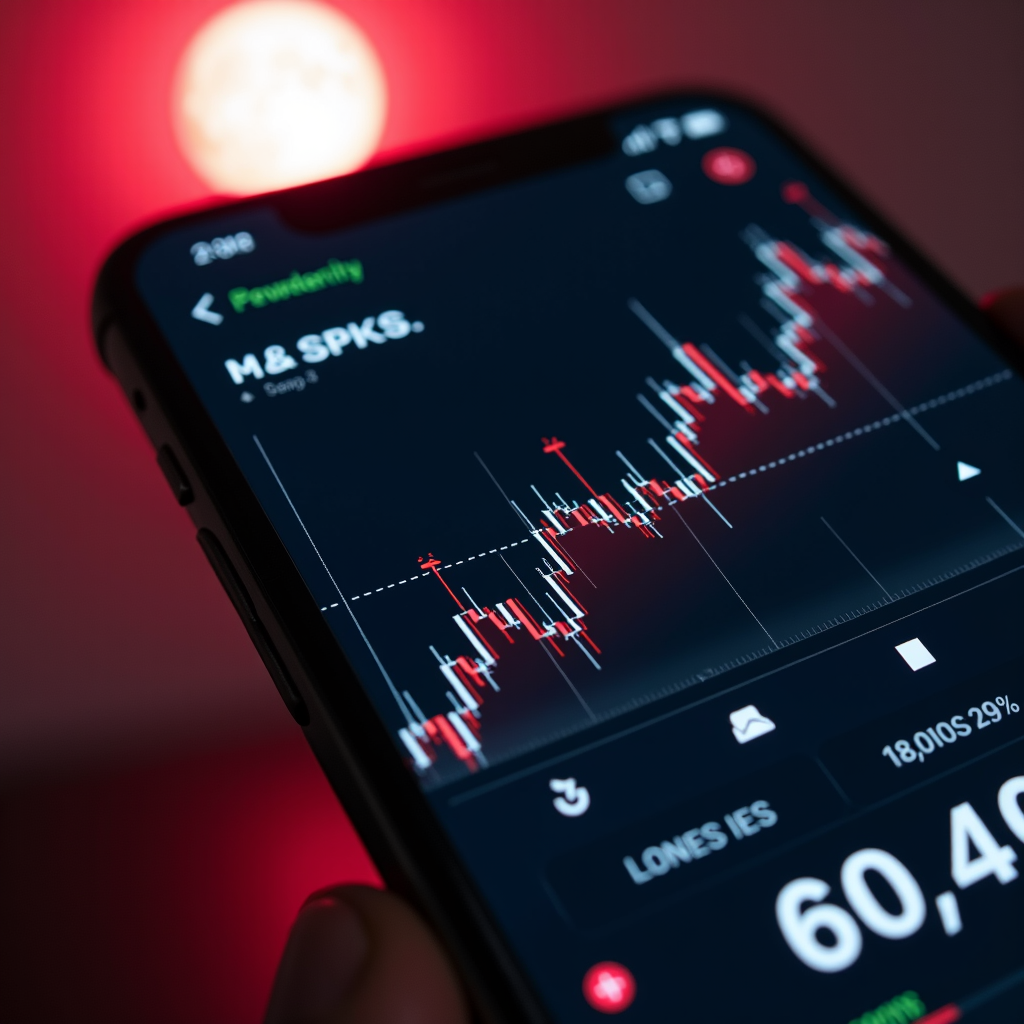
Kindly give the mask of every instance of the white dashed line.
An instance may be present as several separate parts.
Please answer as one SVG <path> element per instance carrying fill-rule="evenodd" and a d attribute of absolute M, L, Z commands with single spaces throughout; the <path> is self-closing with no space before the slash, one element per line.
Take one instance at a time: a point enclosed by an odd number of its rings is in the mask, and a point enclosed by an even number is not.
<path fill-rule="evenodd" d="M 492 549 L 443 566 L 444 569 L 449 569 L 486 556 L 492 554 L 508 550 L 521 544 L 526 544 L 530 541 L 528 537 L 520 541 L 511 542 L 498 548 Z M 358 600 L 362 597 L 367 597 L 409 582 L 431 575 L 428 570 L 419 574 L 373 590 L 364 592 L 360 595 L 353 596 L 350 600 Z M 324 606 L 319 610 L 327 612 L 328 606 Z M 330 607 L 338 607 L 337 603 L 329 606 Z"/>
<path fill-rule="evenodd" d="M 904 421 L 903 415 L 890 415 L 883 418 L 809 446 L 796 452 L 709 485 L 708 491 L 719 489 L 750 476 L 765 472 L 843 442 Z M 1012 378 L 1014 371 L 1007 369 L 916 405 L 906 410 L 909 415 L 913 416 L 968 396 Z M 506 545 L 442 566 L 445 569 L 512 548 L 529 542 L 529 537 Z M 363 592 L 361 596 L 366 597 L 392 588 L 397 584 L 390 584 L 371 591 Z M 431 574 L 426 571 L 405 580 L 397 581 L 400 585 Z M 323 606 L 320 611 L 327 611 L 329 606 Z M 358 600 L 360 596 L 354 596 L 350 600 Z M 335 602 L 330 608 L 339 607 Z"/>
<path fill-rule="evenodd" d="M 749 476 L 778 466 L 854 438 L 903 421 L 903 417 L 899 415 L 891 415 L 834 437 L 807 447 L 770 463 L 730 477 L 708 487 L 708 491 L 720 488 Z M 908 414 L 912 416 L 947 403 L 967 396 L 1010 379 L 1013 375 L 1011 370 L 1005 370 L 945 394 L 921 403 L 907 410 Z"/>

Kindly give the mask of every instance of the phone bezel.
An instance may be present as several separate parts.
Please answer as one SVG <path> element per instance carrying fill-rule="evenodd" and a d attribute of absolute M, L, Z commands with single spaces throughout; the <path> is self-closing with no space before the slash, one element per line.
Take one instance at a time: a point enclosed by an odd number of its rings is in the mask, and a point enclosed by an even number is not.
<path fill-rule="evenodd" d="M 189 511 L 197 527 L 212 531 L 224 546 L 310 711 L 305 736 L 363 839 L 387 884 L 413 901 L 433 923 L 462 971 L 474 1002 L 486 1020 L 550 1020 L 541 1001 L 395 745 L 278 536 L 135 287 L 135 264 L 146 247 L 163 233 L 227 213 L 272 205 L 286 221 L 305 230 L 333 230 L 595 158 L 617 145 L 610 121 L 662 104 L 729 103 L 760 119 L 844 200 L 945 303 L 1019 371 L 1023 369 L 1020 349 L 934 266 L 772 116 L 748 102 L 715 92 L 665 92 L 555 123 L 319 183 L 242 200 L 215 203 L 150 226 L 119 245 L 100 270 L 94 294 L 92 327 L 102 359 L 114 370 L 131 399 L 141 386 L 143 398 L 132 403 L 155 445 L 172 443 L 197 493 Z"/>

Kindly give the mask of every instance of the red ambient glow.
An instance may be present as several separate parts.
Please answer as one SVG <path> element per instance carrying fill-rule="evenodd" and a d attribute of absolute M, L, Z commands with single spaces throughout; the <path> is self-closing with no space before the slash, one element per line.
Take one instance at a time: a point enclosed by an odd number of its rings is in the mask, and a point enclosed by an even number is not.
<path fill-rule="evenodd" d="M 388 104 L 384 72 L 372 44 L 353 22 L 330 6 L 311 0 L 251 0 L 224 8 L 201 27 L 184 52 L 177 71 L 173 105 L 175 131 L 181 150 L 197 174 L 215 191 L 246 195 L 291 186 L 355 171 L 374 154 L 383 131 Z"/>
<path fill-rule="evenodd" d="M 751 180 L 756 170 L 756 165 L 752 157 L 744 151 L 728 147 L 720 147 L 707 152 L 702 160 L 702 169 L 709 178 L 717 183 L 725 185 L 739 185 Z"/>
<path fill-rule="evenodd" d="M 636 985 L 634 977 L 628 969 L 619 963 L 609 961 L 598 963 L 589 969 L 583 979 L 583 993 L 590 1006 L 603 1013 L 612 1014 L 622 1012 L 633 1003 L 636 993 Z"/>

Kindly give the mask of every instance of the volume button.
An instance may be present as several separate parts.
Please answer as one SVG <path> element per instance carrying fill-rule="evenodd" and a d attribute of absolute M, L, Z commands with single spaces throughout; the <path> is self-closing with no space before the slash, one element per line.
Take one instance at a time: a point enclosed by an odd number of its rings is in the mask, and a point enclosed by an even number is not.
<path fill-rule="evenodd" d="M 197 532 L 197 539 L 222 585 L 243 622 L 253 643 L 287 708 L 298 724 L 305 727 L 309 722 L 309 713 L 302 698 L 291 679 L 269 635 L 257 615 L 256 610 L 240 578 L 218 539 L 210 530 L 203 528 Z"/>
<path fill-rule="evenodd" d="M 249 596 L 221 544 L 215 535 L 209 529 L 201 528 L 197 533 L 196 538 L 236 610 L 247 626 L 258 621 L 256 611 Z"/>

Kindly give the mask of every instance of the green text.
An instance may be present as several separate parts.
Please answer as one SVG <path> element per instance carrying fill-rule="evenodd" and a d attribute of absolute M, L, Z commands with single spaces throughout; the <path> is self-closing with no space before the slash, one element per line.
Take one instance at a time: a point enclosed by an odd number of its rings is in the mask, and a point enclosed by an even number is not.
<path fill-rule="evenodd" d="M 269 284 L 252 288 L 237 287 L 228 291 L 228 298 L 236 313 L 243 313 L 247 307 L 258 308 L 346 283 L 361 284 L 364 278 L 363 267 L 359 260 L 340 260 L 332 258 L 327 261 L 327 265 L 316 270 L 303 273 L 294 270 L 288 278 Z"/>
<path fill-rule="evenodd" d="M 920 1018 L 925 1013 L 926 1007 L 916 991 L 908 990 L 876 1008 L 865 1013 L 851 1021 L 850 1024 L 907 1024 Z"/>

